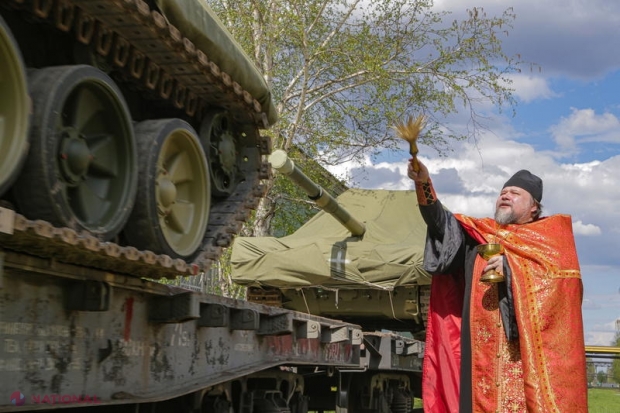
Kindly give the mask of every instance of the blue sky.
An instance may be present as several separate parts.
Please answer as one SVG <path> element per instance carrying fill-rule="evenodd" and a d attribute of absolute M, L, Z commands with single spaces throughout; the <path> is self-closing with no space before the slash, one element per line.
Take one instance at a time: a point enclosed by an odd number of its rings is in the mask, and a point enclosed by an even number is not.
<path fill-rule="evenodd" d="M 439 157 L 433 149 L 421 147 L 420 157 L 430 169 L 435 187 L 442 202 L 451 210 L 475 216 L 492 216 L 495 200 L 502 185 L 518 169 L 529 169 L 544 180 L 543 206 L 545 215 L 560 213 L 571 214 L 584 285 L 583 311 L 586 345 L 610 345 L 616 331 L 616 321 L 620 318 L 620 1 L 616 0 L 439 0 L 434 2 L 437 9 L 450 11 L 453 17 L 462 17 L 468 8 L 483 7 L 487 15 L 500 15 L 507 7 L 513 7 L 517 17 L 513 28 L 503 44 L 508 55 L 520 54 L 523 60 L 536 63 L 541 68 L 512 77 L 517 102 L 516 115 L 495 112 L 475 148 L 471 142 L 459 143 L 448 157 Z M 337 175 L 350 177 L 350 185 L 364 188 L 413 189 L 412 183 L 406 176 L 407 149 L 404 145 L 402 152 L 386 154 L 362 165 L 344 165 L 331 170 Z M 459 115 L 449 120 L 458 129 Z"/>

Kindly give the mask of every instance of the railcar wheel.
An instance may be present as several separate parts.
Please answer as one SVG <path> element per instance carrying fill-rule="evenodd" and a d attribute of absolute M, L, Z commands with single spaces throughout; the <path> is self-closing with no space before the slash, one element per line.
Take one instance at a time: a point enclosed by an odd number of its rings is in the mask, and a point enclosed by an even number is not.
<path fill-rule="evenodd" d="M 232 121 L 229 116 L 225 111 L 212 111 L 206 115 L 201 125 L 200 132 L 200 138 L 207 154 L 212 185 L 212 195 L 219 197 L 225 197 L 230 195 L 234 190 L 239 181 L 239 166 L 241 159 L 239 152 L 237 139 L 232 128 Z"/>
<path fill-rule="evenodd" d="M 0 197 L 16 178 L 23 164 L 28 148 L 28 135 L 30 103 L 28 93 L 26 76 L 22 59 L 18 46 L 4 20 L 0 16 L 0 62 L 2 62 L 2 73 L 0 73 L 0 125 Z"/>
<path fill-rule="evenodd" d="M 178 119 L 162 119 L 142 122 L 136 125 L 135 132 L 140 157 L 138 194 L 134 210 L 126 227 L 125 236 L 128 242 L 138 248 L 150 250 L 177 258 L 191 259 L 201 246 L 206 231 L 210 209 L 210 186 L 207 160 L 195 130 L 185 121 Z"/>
<path fill-rule="evenodd" d="M 52 67 L 29 72 L 29 80 L 33 103 L 32 123 L 30 133 L 31 148 L 23 171 L 14 187 L 14 193 L 18 209 L 30 219 L 44 219 L 56 225 L 69 227 L 79 231 L 86 231 L 103 240 L 109 240 L 120 232 L 128 218 L 135 200 L 137 180 L 136 152 L 131 117 L 121 92 L 110 78 L 103 72 L 91 66 L 79 65 Z"/>

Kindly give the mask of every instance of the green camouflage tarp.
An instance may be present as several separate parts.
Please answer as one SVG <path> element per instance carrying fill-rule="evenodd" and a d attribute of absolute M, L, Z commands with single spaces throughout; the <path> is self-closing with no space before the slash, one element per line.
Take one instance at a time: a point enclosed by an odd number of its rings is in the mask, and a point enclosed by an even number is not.
<path fill-rule="evenodd" d="M 422 268 L 426 226 L 419 212 L 415 191 L 397 191 L 349 189 L 337 198 L 338 202 L 352 215 L 365 224 L 366 230 L 362 237 L 354 237 L 329 214 L 322 210 L 293 234 L 285 237 L 237 237 L 233 245 L 231 261 L 232 265 L 232 279 L 238 284 L 250 286 L 269 286 L 279 288 L 289 288 L 319 286 L 330 288 L 376 288 L 390 290 L 398 286 L 421 284 L 430 284 L 430 277 Z"/>

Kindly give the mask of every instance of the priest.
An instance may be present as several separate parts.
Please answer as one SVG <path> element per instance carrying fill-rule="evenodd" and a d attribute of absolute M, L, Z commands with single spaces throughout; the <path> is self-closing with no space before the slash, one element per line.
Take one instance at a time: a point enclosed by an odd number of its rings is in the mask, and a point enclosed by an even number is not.
<path fill-rule="evenodd" d="M 408 166 L 408 175 L 415 183 L 419 208 L 428 228 L 424 260 L 424 268 L 433 275 L 423 371 L 423 404 L 426 413 L 510 412 L 565 413 L 587 413 L 587 385 L 582 314 L 581 308 L 583 290 L 570 215 L 541 216 L 543 184 L 540 178 L 526 170 L 517 171 L 504 185 L 496 201 L 495 218 L 473 218 L 446 210 L 438 199 L 426 166 L 413 157 Z M 486 259 L 477 252 L 477 246 L 488 243 L 501 243 L 503 254 Z M 498 271 L 503 282 L 485 282 L 480 275 L 491 270 Z"/>

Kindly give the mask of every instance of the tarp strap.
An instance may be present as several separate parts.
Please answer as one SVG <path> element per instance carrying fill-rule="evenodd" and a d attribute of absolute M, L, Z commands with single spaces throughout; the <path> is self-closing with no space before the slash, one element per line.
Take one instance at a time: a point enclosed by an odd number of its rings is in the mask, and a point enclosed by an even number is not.
<path fill-rule="evenodd" d="M 309 308 L 305 295 L 304 290 L 302 287 L 301 291 L 305 306 L 306 306 L 307 314 L 311 314 Z"/>
<path fill-rule="evenodd" d="M 389 296 L 391 309 L 393 314 L 393 318 L 396 320 L 401 321 L 396 317 L 395 312 L 394 305 L 392 297 L 392 292 L 391 290 L 387 292 Z"/>

